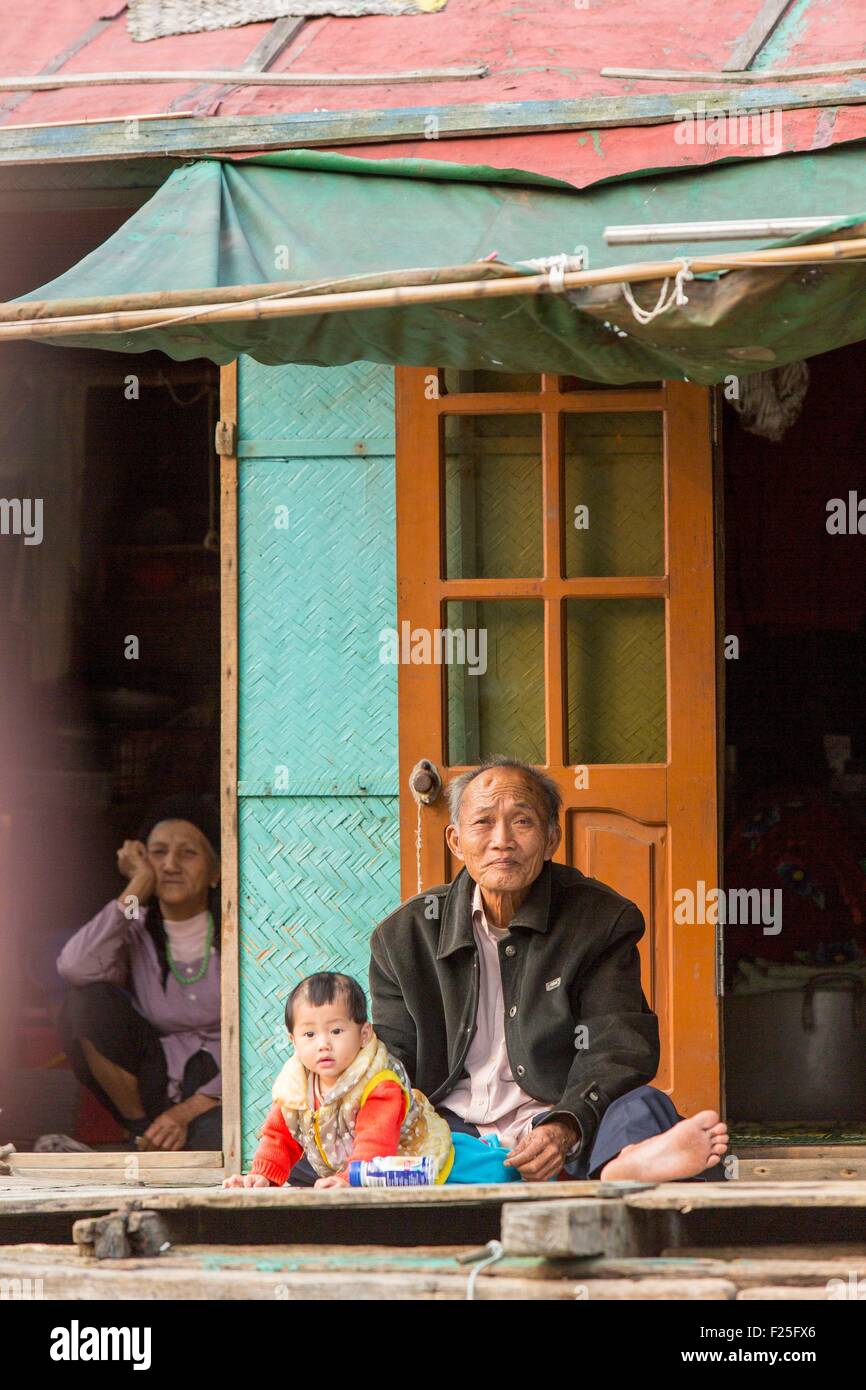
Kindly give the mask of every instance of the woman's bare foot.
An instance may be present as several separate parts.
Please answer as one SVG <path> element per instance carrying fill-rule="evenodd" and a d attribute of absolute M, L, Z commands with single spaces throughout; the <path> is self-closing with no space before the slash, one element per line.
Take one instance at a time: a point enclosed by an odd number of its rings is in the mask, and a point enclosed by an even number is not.
<path fill-rule="evenodd" d="M 618 1155 L 604 1166 L 599 1176 L 604 1179 L 664 1182 L 693 1176 L 719 1163 L 728 1145 L 728 1129 L 715 1110 L 705 1110 L 676 1124 L 668 1130 L 635 1144 L 625 1146 Z"/>

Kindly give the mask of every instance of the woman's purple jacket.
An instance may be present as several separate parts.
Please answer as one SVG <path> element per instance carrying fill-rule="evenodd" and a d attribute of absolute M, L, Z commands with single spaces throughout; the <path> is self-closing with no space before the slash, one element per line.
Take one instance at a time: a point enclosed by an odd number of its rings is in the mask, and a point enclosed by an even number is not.
<path fill-rule="evenodd" d="M 156 948 L 145 926 L 143 910 L 138 920 L 128 918 L 114 899 L 68 941 L 57 961 L 58 972 L 70 984 L 79 986 L 100 982 L 114 983 L 128 989 L 138 1010 L 159 1034 L 167 1065 L 169 1099 L 180 1101 L 180 1083 L 188 1060 L 202 1048 L 213 1056 L 218 1069 L 217 1075 L 200 1087 L 198 1093 L 219 1099 L 221 1095 L 220 1014 L 220 953 L 212 949 L 206 974 L 192 985 L 182 986 L 169 970 L 164 988 Z M 201 960 L 180 964 L 177 968 L 193 976 L 201 966 Z"/>

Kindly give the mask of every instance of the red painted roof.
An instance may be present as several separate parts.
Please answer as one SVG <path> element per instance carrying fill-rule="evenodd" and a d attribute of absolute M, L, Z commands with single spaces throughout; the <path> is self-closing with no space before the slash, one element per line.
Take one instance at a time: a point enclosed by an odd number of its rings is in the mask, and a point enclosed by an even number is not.
<path fill-rule="evenodd" d="M 425 67 L 485 64 L 491 75 L 478 81 L 354 87 L 244 88 L 233 91 L 211 114 L 226 115 L 409 107 L 445 104 L 579 98 L 605 94 L 688 92 L 689 85 L 601 78 L 598 71 L 605 65 L 719 69 L 760 8 L 761 0 L 694 0 L 676 6 L 666 0 L 587 0 L 587 9 L 565 0 L 450 0 L 444 11 L 418 16 L 311 19 L 271 70 L 363 72 Z M 351 147 L 345 152 L 370 157 L 411 156 L 524 168 L 583 184 L 633 170 L 702 164 L 734 153 L 761 154 L 761 148 L 679 144 L 675 124 L 538 135 L 520 135 Z M 266 23 L 138 43 L 131 39 L 122 13 L 63 66 L 62 72 L 237 68 L 271 27 Z M 191 95 L 192 85 L 102 87 L 34 93 L 3 114 L 6 96 L 0 92 L 0 125 L 65 122 L 166 112 L 172 106 L 204 115 L 215 89 Z M 827 0 L 797 0 L 753 65 L 785 68 L 863 58 L 858 1 L 846 8 Z M 5 22 L 0 71 L 9 76 L 34 74 L 111 8 L 107 0 L 33 0 Z M 810 109 L 782 114 L 782 149 L 805 150 L 866 136 L 866 106 Z"/>

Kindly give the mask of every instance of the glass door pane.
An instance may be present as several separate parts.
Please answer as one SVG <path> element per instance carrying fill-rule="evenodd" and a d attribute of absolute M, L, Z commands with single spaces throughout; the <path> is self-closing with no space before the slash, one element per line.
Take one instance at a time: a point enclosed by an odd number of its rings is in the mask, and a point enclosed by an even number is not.
<path fill-rule="evenodd" d="M 456 658 L 446 664 L 448 734 L 448 762 L 450 766 L 472 764 L 496 752 L 543 764 L 545 755 L 544 668 L 544 614 L 541 600 L 483 601 L 450 601 L 445 604 L 446 626 L 452 634 L 452 647 Z"/>
<path fill-rule="evenodd" d="M 507 578 L 536 577 L 542 574 L 542 453 L 540 416 L 529 414 L 446 416 L 444 420 L 445 545 L 447 578 Z"/>
<path fill-rule="evenodd" d="M 665 604 L 662 598 L 628 599 L 579 598 L 566 600 L 568 758 L 571 765 L 614 763 L 662 763 L 667 760 L 666 701 Z"/>
<path fill-rule="evenodd" d="M 663 437 L 661 412 L 622 412 L 614 413 L 567 413 L 563 415 L 563 455 L 565 570 L 566 577 L 657 575 L 664 573 Z"/>

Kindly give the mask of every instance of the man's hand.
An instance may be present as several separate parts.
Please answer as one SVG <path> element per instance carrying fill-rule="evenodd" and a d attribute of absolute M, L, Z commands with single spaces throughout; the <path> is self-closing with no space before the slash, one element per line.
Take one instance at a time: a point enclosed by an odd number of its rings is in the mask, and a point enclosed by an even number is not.
<path fill-rule="evenodd" d="M 534 1182 L 547 1181 L 562 1171 L 567 1153 L 579 1137 L 579 1129 L 574 1121 L 552 1120 L 539 1124 L 522 1138 L 504 1161 L 505 1165 L 516 1167 L 524 1180 Z"/>

